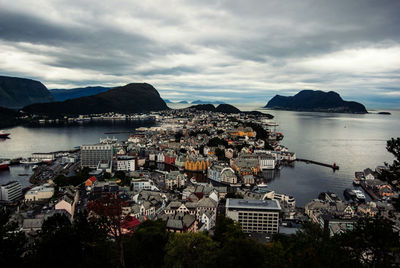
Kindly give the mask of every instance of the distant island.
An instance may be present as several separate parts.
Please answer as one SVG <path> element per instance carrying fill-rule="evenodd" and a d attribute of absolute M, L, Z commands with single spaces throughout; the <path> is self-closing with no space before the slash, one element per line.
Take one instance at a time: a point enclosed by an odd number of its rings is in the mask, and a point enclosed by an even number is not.
<path fill-rule="evenodd" d="M 51 94 L 55 99 L 57 101 L 65 101 L 65 100 L 94 95 L 107 91 L 111 89 L 110 87 L 94 86 L 89 86 L 87 87 L 82 88 L 62 89 L 51 89 L 49 90 Z"/>
<path fill-rule="evenodd" d="M 383 115 L 391 115 L 391 113 L 389 112 L 378 112 L 378 114 Z"/>
<path fill-rule="evenodd" d="M 17 109 L 30 104 L 37 103 L 51 102 L 56 100 L 52 96 L 48 90 L 41 82 L 29 79 L 23 78 L 12 77 L 4 76 L 0 76 L 0 106 L 8 108 L 13 108 Z"/>
<path fill-rule="evenodd" d="M 224 102 L 220 101 L 210 101 L 198 100 L 194 100 L 196 101 L 192 101 L 191 104 L 224 104 Z"/>
<path fill-rule="evenodd" d="M 320 112 L 347 113 L 354 113 L 363 114 L 368 113 L 364 105 L 360 103 L 351 101 L 344 101 L 338 93 L 332 91 L 326 92 L 318 90 L 303 90 L 293 96 L 285 96 L 277 95 L 272 98 L 267 104 L 264 108 L 280 110 L 305 111 Z"/>
<path fill-rule="evenodd" d="M 200 104 L 198 105 L 194 105 L 184 109 L 190 109 L 198 111 L 205 111 L 229 114 L 237 114 L 241 113 L 242 114 L 246 114 L 254 116 L 261 116 L 266 117 L 273 120 L 274 116 L 273 115 L 260 112 L 256 111 L 242 111 L 234 106 L 229 104 L 221 104 L 216 107 L 212 104 Z"/>
<path fill-rule="evenodd" d="M 145 83 L 132 83 L 127 85 L 113 88 L 110 90 L 95 95 L 72 99 L 61 102 L 34 104 L 24 107 L 23 111 L 33 114 L 46 115 L 50 116 L 69 115 L 96 114 L 112 112 L 121 113 L 140 113 L 163 110 L 169 109 L 164 100 L 162 100 L 157 90 L 152 85 Z"/>

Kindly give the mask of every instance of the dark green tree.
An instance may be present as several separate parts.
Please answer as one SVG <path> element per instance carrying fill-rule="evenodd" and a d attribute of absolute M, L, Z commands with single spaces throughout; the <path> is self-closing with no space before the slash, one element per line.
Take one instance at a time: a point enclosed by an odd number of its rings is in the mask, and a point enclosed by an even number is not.
<path fill-rule="evenodd" d="M 0 208 L 0 267 L 10 267 L 11 264 L 13 268 L 14 267 L 22 267 L 22 254 L 26 251 L 25 245 L 27 241 L 24 233 L 19 231 L 18 225 L 16 222 L 10 221 L 10 211 L 4 208 Z"/>

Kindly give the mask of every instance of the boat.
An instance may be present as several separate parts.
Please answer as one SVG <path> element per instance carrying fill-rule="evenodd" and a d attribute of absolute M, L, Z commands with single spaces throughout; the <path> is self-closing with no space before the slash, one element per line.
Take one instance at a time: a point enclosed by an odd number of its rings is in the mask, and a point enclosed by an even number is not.
<path fill-rule="evenodd" d="M 266 193 L 268 190 L 268 185 L 263 182 L 261 183 L 256 185 L 253 189 L 253 191 L 261 193 Z"/>
<path fill-rule="evenodd" d="M 353 184 L 357 186 L 361 185 L 359 184 L 361 183 L 359 178 L 354 178 L 353 180 Z"/>
<path fill-rule="evenodd" d="M 104 139 L 100 139 L 100 143 L 103 144 L 112 144 L 117 142 L 118 140 L 118 139 L 114 137 L 113 138 L 109 138 L 107 135 L 107 138 Z"/>
<path fill-rule="evenodd" d="M 0 169 L 7 169 L 9 167 L 10 161 L 6 160 L 0 160 Z"/>
<path fill-rule="evenodd" d="M 344 190 L 344 195 L 346 199 L 356 200 L 354 199 L 356 199 L 356 195 L 353 191 L 353 190 L 348 188 Z"/>
<path fill-rule="evenodd" d="M 365 200 L 365 196 L 361 190 L 353 190 L 353 192 L 356 196 L 356 199 L 361 202 L 364 202 Z"/>
<path fill-rule="evenodd" d="M 10 133 L 6 133 L 2 131 L 0 131 L 0 139 L 4 139 L 9 138 L 7 137 L 11 134 Z"/>
<path fill-rule="evenodd" d="M 22 164 L 29 165 L 36 165 L 41 163 L 42 161 L 38 159 L 28 158 L 27 159 L 23 159 L 19 162 Z"/>

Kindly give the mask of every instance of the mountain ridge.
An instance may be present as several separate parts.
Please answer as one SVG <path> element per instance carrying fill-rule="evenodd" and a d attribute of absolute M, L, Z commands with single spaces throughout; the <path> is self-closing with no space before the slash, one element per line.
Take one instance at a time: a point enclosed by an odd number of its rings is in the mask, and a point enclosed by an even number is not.
<path fill-rule="evenodd" d="M 353 113 L 368 113 L 364 105 L 360 103 L 351 101 L 344 101 L 339 94 L 333 91 L 326 92 L 318 90 L 303 90 L 292 96 L 286 96 L 276 95 L 270 100 L 264 108 L 283 110 L 306 111 L 321 112 Z"/>
<path fill-rule="evenodd" d="M 52 96 L 48 90 L 40 81 L 24 78 L 5 76 L 0 76 L 0 106 L 8 108 L 20 108 L 33 103 L 39 103 L 50 102 L 55 100 Z"/>
<path fill-rule="evenodd" d="M 124 86 L 116 87 L 104 92 L 95 95 L 66 100 L 62 102 L 54 102 L 50 103 L 34 104 L 24 107 L 23 110 L 32 114 L 55 115 L 68 115 L 91 114 L 98 114 L 110 112 L 125 113 L 139 113 L 169 109 L 165 102 L 161 98 L 159 93 L 152 85 L 145 83 L 131 83 Z"/>

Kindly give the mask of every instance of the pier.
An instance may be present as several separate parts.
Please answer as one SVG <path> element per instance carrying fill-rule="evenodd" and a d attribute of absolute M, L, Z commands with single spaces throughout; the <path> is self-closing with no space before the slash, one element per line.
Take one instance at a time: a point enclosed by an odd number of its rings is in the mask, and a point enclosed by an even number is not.
<path fill-rule="evenodd" d="M 304 159 L 298 158 L 297 157 L 296 161 L 304 162 L 308 164 L 310 163 L 331 168 L 335 171 L 335 170 L 339 170 L 339 166 L 337 165 L 335 164 L 337 163 L 332 164 L 328 164 L 324 163 L 311 160 Z"/>
<path fill-rule="evenodd" d="M 367 186 L 365 182 L 361 182 L 360 185 L 365 192 L 374 200 L 378 200 L 379 199 L 377 195 L 368 187 Z"/>

